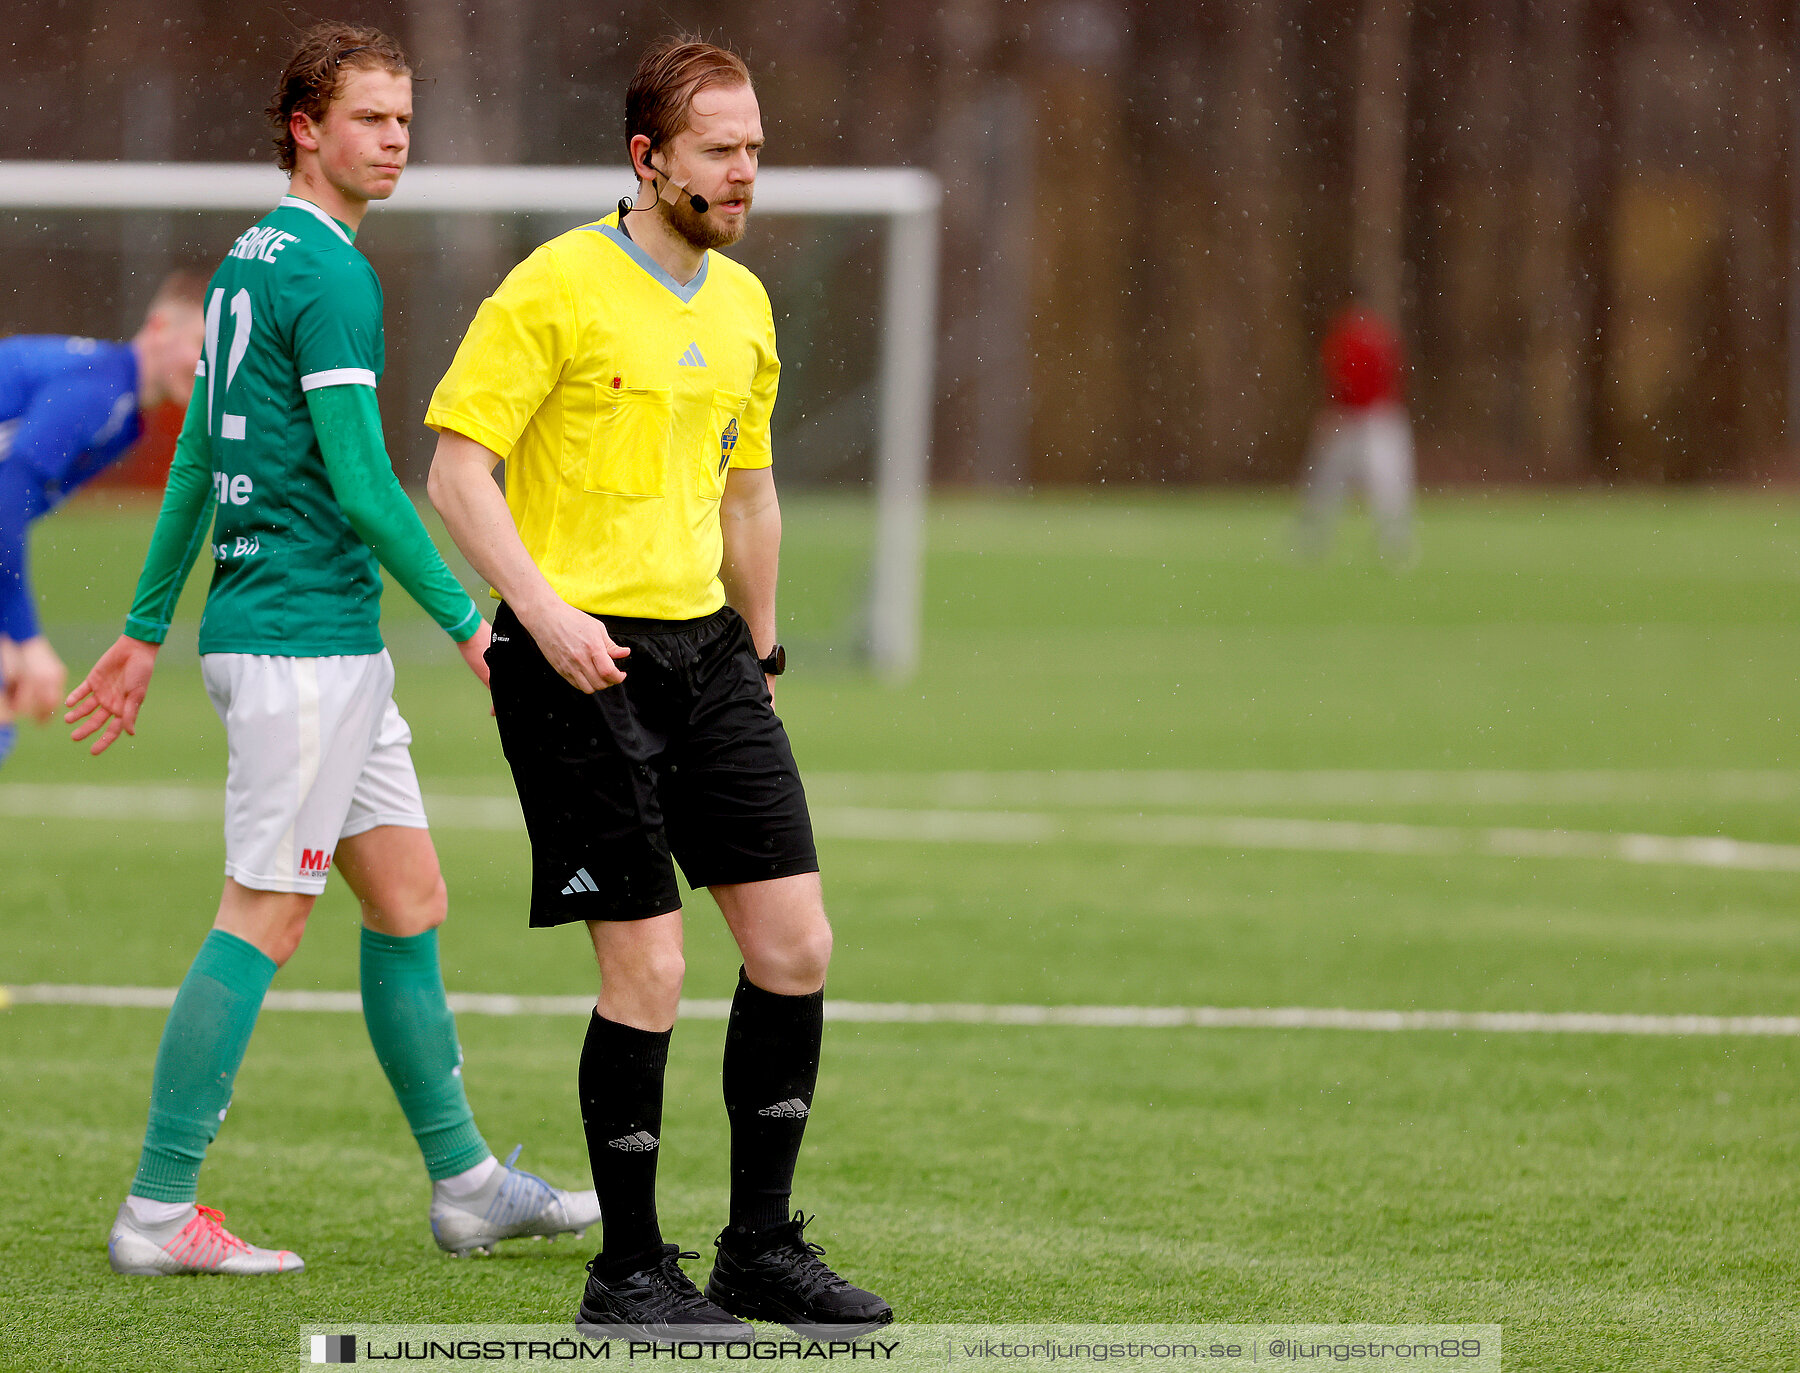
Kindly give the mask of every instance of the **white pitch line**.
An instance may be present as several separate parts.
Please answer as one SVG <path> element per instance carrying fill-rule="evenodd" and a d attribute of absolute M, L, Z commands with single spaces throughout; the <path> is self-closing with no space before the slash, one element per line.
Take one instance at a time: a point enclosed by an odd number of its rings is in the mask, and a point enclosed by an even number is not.
<path fill-rule="evenodd" d="M 824 804 L 813 808 L 815 832 L 826 838 L 856 841 L 1033 845 L 1068 842 L 1222 849 L 1365 853 L 1411 856 L 1480 856 L 1578 859 L 1767 872 L 1800 872 L 1800 845 L 1764 843 L 1717 836 L 1687 836 L 1510 827 L 1468 828 L 1393 823 L 1266 817 L 881 807 Z M 222 816 L 222 794 L 205 788 L 17 784 L 0 787 L 0 816 L 25 819 L 132 820 L 188 823 Z M 432 794 L 426 798 L 428 813 L 437 828 L 516 832 L 524 827 L 515 797 Z"/>
<path fill-rule="evenodd" d="M 1076 770 L 823 773 L 807 775 L 809 794 L 834 803 L 996 809 L 1042 806 L 1101 808 L 1125 806 L 1710 803 L 1782 804 L 1800 800 L 1800 771 L 1734 769 L 1492 770 Z"/>
<path fill-rule="evenodd" d="M 1640 1036 L 1749 1036 L 1800 1037 L 1800 1017 L 1364 1010 L 1341 1008 L 1243 1008 L 945 1003 L 883 1003 L 827 1000 L 825 1019 L 853 1023 L 968 1024 L 1113 1028 L 1242 1028 L 1374 1031 L 1464 1031 L 1484 1033 L 1567 1033 Z M 175 1001 L 175 988 L 34 984 L 4 989 L 15 1004 L 165 1009 Z M 591 996 L 527 996 L 451 993 L 448 1004 L 459 1015 L 590 1015 L 594 1002 Z M 358 992 L 271 991 L 263 1003 L 268 1010 L 359 1014 L 362 1002 Z M 731 1009 L 729 1000 L 682 1000 L 679 1014 L 687 1019 L 726 1020 Z"/>
<path fill-rule="evenodd" d="M 1718 837 L 1499 828 L 1488 829 L 1258 817 L 1159 815 L 1142 816 L 1060 815 L 1037 812 L 919 811 L 884 808 L 824 807 L 814 810 L 814 829 L 823 837 L 853 840 L 996 844 L 1037 844 L 1073 842 L 1226 849 L 1364 853 L 1416 856 L 1463 855 L 1581 859 L 1772 872 L 1800 872 L 1800 845 L 1767 844 Z"/>
<path fill-rule="evenodd" d="M 1058 770 L 808 773 L 808 790 L 819 801 L 852 805 L 901 805 L 912 808 L 997 809 L 1038 806 L 1104 808 L 1124 806 L 1711 803 L 1784 804 L 1800 800 L 1800 770 L 1672 769 L 1505 770 L 1492 769 L 1202 770 Z M 20 784 L 0 785 L 0 814 L 39 816 L 48 808 L 77 817 L 134 818 L 144 808 L 174 806 L 180 818 L 222 813 L 222 792 L 191 786 Z M 431 797 L 433 806 L 517 808 L 512 797 L 439 796 Z"/>
<path fill-rule="evenodd" d="M 160 820 L 184 822 L 208 818 L 223 822 L 224 791 L 194 786 L 43 784 L 0 784 L 0 815 L 20 819 L 123 820 Z"/>

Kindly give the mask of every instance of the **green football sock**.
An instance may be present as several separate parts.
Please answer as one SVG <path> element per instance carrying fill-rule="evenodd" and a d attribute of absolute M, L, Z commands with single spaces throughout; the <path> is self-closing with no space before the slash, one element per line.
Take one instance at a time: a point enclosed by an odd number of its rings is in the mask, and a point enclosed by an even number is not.
<path fill-rule="evenodd" d="M 261 1005 L 277 967 L 272 959 L 240 937 L 215 929 L 208 933 L 178 992 L 164 1028 L 156 1060 L 146 1136 L 131 1194 L 157 1201 L 183 1203 L 195 1200 L 198 1174 L 208 1146 L 216 1136 L 231 1098 L 233 1081 L 244 1056 Z"/>
<path fill-rule="evenodd" d="M 374 1051 L 396 1094 L 434 1181 L 466 1171 L 492 1154 L 474 1123 L 461 1078 L 461 1053 L 441 974 L 436 929 L 410 937 L 387 936 L 364 926 L 361 936 L 361 991 L 365 1019 Z"/>

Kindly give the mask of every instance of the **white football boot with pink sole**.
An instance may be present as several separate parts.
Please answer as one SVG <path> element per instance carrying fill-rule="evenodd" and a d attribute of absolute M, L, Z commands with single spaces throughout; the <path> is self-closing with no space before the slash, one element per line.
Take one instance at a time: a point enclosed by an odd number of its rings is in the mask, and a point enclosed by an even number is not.
<path fill-rule="evenodd" d="M 194 1206 L 164 1224 L 146 1225 L 133 1218 L 128 1204 L 122 1204 L 108 1238 L 109 1260 L 114 1273 L 143 1276 L 206 1273 L 249 1275 L 299 1272 L 305 1262 L 293 1251 L 264 1249 L 247 1243 L 224 1227 L 222 1213 L 208 1206 Z"/>

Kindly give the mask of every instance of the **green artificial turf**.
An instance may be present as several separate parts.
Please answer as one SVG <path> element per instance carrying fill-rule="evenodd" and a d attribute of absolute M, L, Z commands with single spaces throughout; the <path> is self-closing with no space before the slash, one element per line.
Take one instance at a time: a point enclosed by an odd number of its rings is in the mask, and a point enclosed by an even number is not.
<path fill-rule="evenodd" d="M 1396 576 L 1361 558 L 1361 530 L 1322 568 L 1286 557 L 1286 501 L 1256 495 L 939 501 L 932 518 L 924 670 L 900 686 L 867 679 L 849 653 L 867 516 L 851 502 L 790 501 L 783 601 L 795 662 L 778 698 L 821 815 L 851 807 L 1120 817 L 1206 815 L 1689 835 L 1800 845 L 1800 756 L 1791 722 L 1799 665 L 1800 507 L 1771 497 L 1635 495 L 1439 497 L 1423 507 L 1421 566 Z M 1757 1369 L 1798 1367 L 1795 1038 L 834 1023 L 798 1191 L 833 1259 L 915 1321 L 1503 1324 L 1509 1370 Z M 830 993 L 846 1001 L 1800 1015 L 1800 933 L 1792 873 L 1580 859 L 1276 850 L 1090 841 L 1019 843 L 827 838 L 820 845 L 838 942 Z M 572 1313 L 587 1249 L 515 1244 L 490 1261 L 450 1262 L 430 1245 L 423 1173 L 355 1015 L 266 1012 L 202 1189 L 250 1239 L 299 1248 L 309 1271 L 272 1282 L 113 1279 L 101 1240 L 134 1165 L 161 1011 L 22 1005 L 0 1015 L 0 1367 L 259 1369 L 299 1364 L 301 1325 L 334 1321 L 558 1324 Z M 134 739 L 93 760 L 53 732 L 26 728 L 0 788 L 88 785 L 124 802 L 105 818 L 0 818 L 0 982 L 174 986 L 208 922 L 221 877 L 217 819 L 190 810 L 222 787 L 223 739 L 197 680 L 191 595 Z M 453 992 L 587 993 L 594 982 L 580 931 L 527 932 L 523 832 L 437 826 L 453 903 L 443 954 Z M 572 1096 L 579 1018 L 461 1016 L 469 1088 L 490 1143 L 566 1183 L 586 1166 Z M 387 623 L 427 792 L 504 799 L 511 790 L 477 684 L 398 592 Z M 115 631 L 148 533 L 148 510 L 88 504 L 46 520 L 34 538 L 45 617 L 77 676 Z M 676 1034 L 661 1179 L 668 1236 L 708 1253 L 725 1204 L 718 1021 L 692 1020 Z M 354 905 L 334 886 L 278 989 L 355 987 Z M 1600 780 L 1596 788 L 1360 798 L 1349 771 Z M 736 960 L 705 896 L 691 906 L 688 994 L 727 996 Z M 1244 773 L 1288 779 L 1261 800 Z M 191 808 L 156 813 L 154 786 Z"/>

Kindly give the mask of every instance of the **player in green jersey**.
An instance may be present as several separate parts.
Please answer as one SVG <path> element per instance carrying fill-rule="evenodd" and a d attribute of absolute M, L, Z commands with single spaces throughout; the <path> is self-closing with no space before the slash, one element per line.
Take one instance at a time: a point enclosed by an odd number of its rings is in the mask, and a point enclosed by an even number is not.
<path fill-rule="evenodd" d="M 489 628 L 432 544 L 387 458 L 374 391 L 384 363 L 380 284 L 353 241 L 369 202 L 390 196 L 407 161 L 412 76 L 403 52 L 377 30 L 321 23 L 302 37 L 269 110 L 292 193 L 236 241 L 207 286 L 204 353 L 127 630 L 69 697 L 68 719 L 96 754 L 132 730 L 184 579 L 209 531 L 214 572 L 199 632 L 205 685 L 227 729 L 226 884 L 215 921 L 174 1001 L 157 1056 L 146 1136 L 136 1177 L 108 1238 L 111 1266 L 121 1274 L 294 1272 L 303 1265 L 294 1252 L 253 1247 L 224 1229 L 219 1212 L 194 1205 L 201 1162 L 226 1113 L 233 1081 L 271 977 L 296 949 L 334 862 L 363 906 L 361 997 L 371 1039 L 411 1126 L 434 1185 L 429 1219 L 440 1247 L 461 1254 L 513 1236 L 578 1232 L 599 1215 L 593 1192 L 568 1193 L 494 1158 L 476 1127 L 461 1083 L 460 1053 L 440 971 L 436 933 L 447 897 L 409 754 L 410 732 L 392 702 L 393 667 L 379 637 L 379 561 L 446 631 L 483 684 Z"/>

